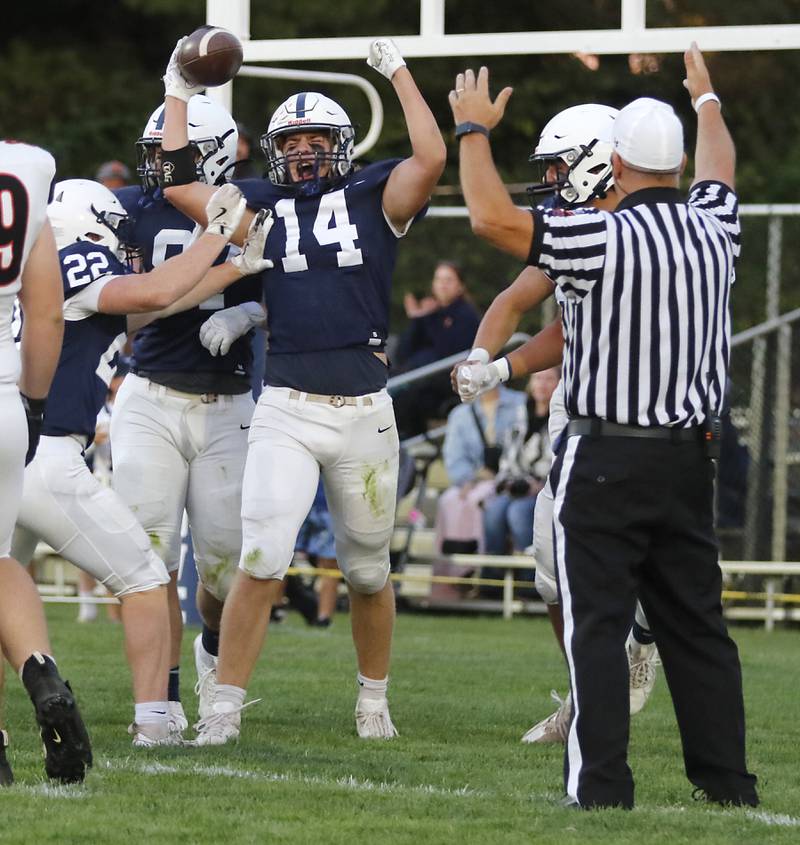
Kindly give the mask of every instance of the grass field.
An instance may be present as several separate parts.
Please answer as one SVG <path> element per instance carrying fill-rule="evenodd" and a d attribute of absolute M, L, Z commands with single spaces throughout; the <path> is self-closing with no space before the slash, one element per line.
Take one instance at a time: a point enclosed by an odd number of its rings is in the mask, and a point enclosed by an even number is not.
<path fill-rule="evenodd" d="M 105 621 L 83 626 L 73 622 L 74 607 L 49 607 L 52 636 L 63 674 L 73 682 L 93 739 L 96 764 L 83 787 L 53 787 L 45 782 L 30 705 L 16 677 L 9 680 L 7 713 L 17 785 L 0 793 L 0 843 L 248 843 L 252 842 L 377 843 L 787 843 L 800 841 L 800 743 L 797 670 L 800 639 L 797 630 L 734 629 L 744 668 L 750 768 L 758 774 L 763 806 L 757 810 L 727 810 L 693 802 L 683 773 L 677 729 L 662 676 L 647 708 L 633 721 L 630 760 L 637 783 L 637 810 L 584 813 L 560 808 L 562 747 L 523 746 L 518 738 L 533 722 L 551 713 L 550 687 L 565 691 L 564 674 L 545 619 L 399 615 L 391 689 L 392 714 L 401 736 L 393 742 L 366 742 L 356 739 L 352 714 L 355 696 L 354 664 L 347 616 L 340 614 L 331 630 L 309 630 L 295 613 L 273 631 L 249 693 L 264 700 L 246 711 L 241 743 L 220 749 L 168 749 L 134 752 L 125 731 L 132 710 L 119 628 Z M 194 711 L 191 642 L 195 632 L 186 631 L 183 693 L 191 721 Z"/>

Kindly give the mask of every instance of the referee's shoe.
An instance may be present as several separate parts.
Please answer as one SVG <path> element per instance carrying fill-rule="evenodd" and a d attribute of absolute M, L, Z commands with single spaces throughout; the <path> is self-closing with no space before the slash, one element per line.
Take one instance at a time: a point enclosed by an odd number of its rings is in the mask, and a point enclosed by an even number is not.
<path fill-rule="evenodd" d="M 84 780 L 87 768 L 92 765 L 92 754 L 88 735 L 69 684 L 62 680 L 52 659 L 35 651 L 23 665 L 21 675 L 22 681 L 34 705 L 36 717 L 45 749 L 45 769 L 48 776 L 63 783 L 76 783 Z"/>

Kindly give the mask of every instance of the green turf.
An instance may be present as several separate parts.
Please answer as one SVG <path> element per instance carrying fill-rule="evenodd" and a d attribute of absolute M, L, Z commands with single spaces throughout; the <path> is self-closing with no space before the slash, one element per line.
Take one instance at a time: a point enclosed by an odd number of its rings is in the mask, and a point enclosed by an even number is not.
<path fill-rule="evenodd" d="M 551 712 L 550 687 L 564 691 L 565 677 L 545 619 L 399 615 L 391 689 L 392 714 L 401 736 L 392 742 L 363 742 L 354 737 L 355 669 L 347 617 L 340 614 L 331 630 L 307 629 L 295 613 L 273 630 L 249 693 L 264 700 L 245 712 L 242 739 L 236 747 L 134 751 L 125 732 L 132 710 L 118 627 L 104 621 L 78 626 L 73 607 L 50 607 L 51 633 L 63 674 L 73 682 L 94 742 L 95 765 L 84 787 L 53 787 L 45 783 L 30 705 L 17 679 L 9 680 L 7 713 L 17 785 L 0 793 L 0 842 L 5 843 L 247 843 L 251 842 L 350 843 L 645 843 L 787 843 L 800 841 L 800 781 L 797 697 L 798 631 L 735 628 L 744 667 L 750 766 L 759 776 L 763 805 L 758 811 L 726 810 L 693 802 L 683 773 L 677 729 L 662 676 L 646 709 L 633 721 L 630 760 L 637 783 L 637 810 L 587 813 L 560 808 L 562 747 L 523 746 L 518 739 L 530 725 Z M 183 696 L 193 716 L 191 642 L 194 632 L 186 631 Z"/>

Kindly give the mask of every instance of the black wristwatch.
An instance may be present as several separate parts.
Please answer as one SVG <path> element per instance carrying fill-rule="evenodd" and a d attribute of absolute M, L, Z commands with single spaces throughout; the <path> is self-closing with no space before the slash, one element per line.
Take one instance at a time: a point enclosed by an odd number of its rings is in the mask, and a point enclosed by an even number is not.
<path fill-rule="evenodd" d="M 475 133 L 479 133 L 488 138 L 490 133 L 488 128 L 480 124 L 472 122 L 466 122 L 455 125 L 455 137 L 458 139 L 468 134 Z"/>

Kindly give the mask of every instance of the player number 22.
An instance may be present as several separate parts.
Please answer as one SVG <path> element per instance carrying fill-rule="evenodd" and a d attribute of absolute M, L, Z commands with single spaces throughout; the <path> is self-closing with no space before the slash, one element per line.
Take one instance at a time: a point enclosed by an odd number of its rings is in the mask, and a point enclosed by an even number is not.
<path fill-rule="evenodd" d="M 336 252 L 338 267 L 349 267 L 363 264 L 362 251 L 354 245 L 358 237 L 358 229 L 349 219 L 344 190 L 339 190 L 321 196 L 319 207 L 312 231 L 320 245 L 340 244 L 340 250 Z M 282 260 L 284 272 L 300 272 L 308 269 L 307 257 L 299 251 L 300 233 L 299 221 L 295 208 L 295 200 L 286 198 L 278 201 L 275 205 L 275 213 L 284 220 L 286 233 L 286 255 Z"/>

